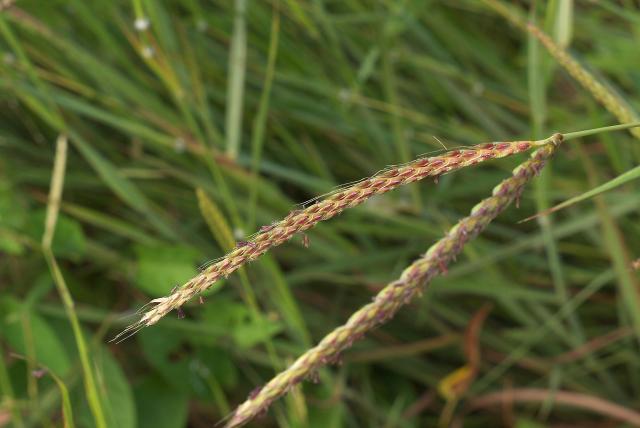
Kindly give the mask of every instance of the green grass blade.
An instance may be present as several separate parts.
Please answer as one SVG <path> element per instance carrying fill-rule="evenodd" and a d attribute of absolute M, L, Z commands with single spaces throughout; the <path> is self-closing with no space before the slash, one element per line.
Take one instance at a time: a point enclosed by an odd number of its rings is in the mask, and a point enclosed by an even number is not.
<path fill-rule="evenodd" d="M 121 198 L 135 209 L 146 216 L 152 225 L 168 239 L 176 239 L 177 235 L 174 227 L 170 224 L 159 214 L 152 208 L 146 196 L 129 180 L 93 147 L 78 134 L 74 133 L 70 133 L 71 141 L 92 166 L 108 186 Z"/>
<path fill-rule="evenodd" d="M 252 179 L 254 183 L 250 188 L 247 228 L 252 231 L 255 227 L 255 223 L 258 193 L 259 187 L 256 182 L 259 180 L 258 174 L 264 141 L 264 137 L 269 107 L 270 95 L 275 72 L 280 30 L 280 18 L 278 9 L 274 6 L 272 21 L 267 64 L 262 93 L 260 99 L 258 112 L 254 121 L 252 137 L 252 148 L 251 169 Z"/>
<path fill-rule="evenodd" d="M 238 157 L 242 135 L 242 113 L 244 102 L 244 90 L 246 69 L 247 41 L 246 26 L 247 0 L 234 0 L 235 10 L 233 31 L 233 35 L 231 40 L 230 55 L 228 74 L 226 128 L 226 154 L 233 159 Z"/>
<path fill-rule="evenodd" d="M 544 134 L 547 117 L 547 98 L 546 94 L 548 81 L 547 76 L 548 66 L 543 60 L 540 44 L 532 34 L 528 34 L 528 71 L 531 119 L 533 132 L 532 139 L 538 139 Z M 565 304 L 568 299 L 569 293 L 565 274 L 563 270 L 563 265 L 557 243 L 553 236 L 553 223 L 548 217 L 538 222 L 544 240 L 548 266 L 550 270 L 559 305 Z M 535 181 L 534 186 L 536 209 L 540 211 L 549 208 L 550 192 L 553 175 L 553 165 L 550 165 L 541 172 L 539 179 Z M 583 340 L 583 334 L 578 318 L 575 314 L 570 314 L 569 319 L 571 331 L 567 330 L 562 326 L 560 336 L 576 338 L 574 344 L 579 345 Z M 531 6 L 530 21 L 536 22 L 535 3 Z M 541 307 L 538 312 L 542 313 L 547 311 Z"/>
<path fill-rule="evenodd" d="M 62 401 L 62 409 L 64 428 L 74 428 L 75 426 L 73 416 L 73 412 L 69 392 L 67 387 L 60 377 L 49 371 L 48 373 L 52 378 L 55 382 L 60 392 Z"/>
<path fill-rule="evenodd" d="M 574 4 L 574 0 L 560 0 L 555 2 L 555 16 L 553 32 L 554 38 L 559 45 L 564 48 L 570 45 L 573 33 L 573 24 Z"/>
<path fill-rule="evenodd" d="M 525 219 L 520 222 L 524 222 L 541 216 L 545 216 L 592 198 L 603 193 L 610 191 L 620 186 L 636 179 L 640 178 L 640 165 L 590 190 L 565 201 L 539 213 L 534 216 Z"/>
<path fill-rule="evenodd" d="M 640 127 L 640 122 L 632 122 L 628 123 L 597 128 L 580 131 L 571 132 L 563 134 L 565 141 L 580 138 L 587 136 L 596 135 L 600 133 L 607 132 L 611 132 L 621 130 L 625 130 L 633 128 Z"/>
<path fill-rule="evenodd" d="M 67 154 L 67 140 L 65 136 L 61 136 L 57 142 L 56 154 L 50 192 L 45 225 L 45 232 L 42 239 L 42 249 L 62 301 L 65 307 L 68 319 L 72 327 L 83 371 L 86 395 L 97 428 L 107 428 L 104 411 L 97 388 L 94 371 L 92 367 L 90 355 L 74 307 L 74 303 L 62 273 L 59 268 L 51 247 L 59 210 L 64 180 Z"/>

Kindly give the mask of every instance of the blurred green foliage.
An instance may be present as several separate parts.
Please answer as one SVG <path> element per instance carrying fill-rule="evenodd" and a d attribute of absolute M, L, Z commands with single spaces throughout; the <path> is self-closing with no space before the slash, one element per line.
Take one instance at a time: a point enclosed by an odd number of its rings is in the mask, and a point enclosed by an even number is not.
<path fill-rule="evenodd" d="M 376 198 L 309 232 L 309 249 L 297 237 L 217 286 L 200 305 L 196 300 L 185 308 L 185 320 L 174 314 L 118 345 L 107 341 L 134 320 L 134 311 L 196 274 L 199 266 L 225 254 L 229 234 L 239 241 L 312 197 L 428 152 L 486 141 L 525 139 L 613 124 L 615 119 L 564 73 L 535 41 L 476 0 L 247 0 L 244 15 L 241 0 L 95 0 L 22 0 L 0 12 L 0 342 L 0 426 L 62 426 L 63 391 L 49 375 L 33 376 L 44 366 L 68 388 L 76 427 L 95 426 L 87 401 L 76 342 L 40 247 L 57 135 L 68 134 L 70 144 L 63 197 L 53 247 L 83 327 L 100 400 L 109 427 L 209 427 L 229 414 L 246 396 L 366 302 L 503 179 L 523 157 L 499 160 L 443 177 L 438 184 L 418 183 Z M 640 185 L 635 180 L 536 222 L 520 224 L 516 221 L 615 178 L 638 164 L 638 141 L 623 131 L 567 143 L 517 209 L 511 209 L 468 247 L 446 277 L 438 279 L 423 297 L 344 355 L 344 364 L 322 370 L 319 383 L 294 390 L 253 426 L 308 427 L 419 427 L 451 422 L 472 426 L 498 426 L 510 416 L 514 427 L 533 427 L 616 419 L 610 415 L 548 401 L 473 409 L 474 399 L 506 387 L 573 391 L 600 397 L 637 413 L 640 408 L 640 352 L 631 321 L 637 316 L 639 279 L 629 263 L 640 256 Z M 640 110 L 640 14 L 632 1 L 559 1 L 514 3 L 635 108 Z M 447 404 L 435 393 L 440 380 L 466 363 L 463 334 L 472 316 L 486 302 L 494 303 L 478 342 L 481 355 L 480 374 L 454 408 L 451 421 L 441 419 Z M 221 214 L 199 206 L 199 188 Z M 228 118 L 230 107 L 243 113 Z"/>

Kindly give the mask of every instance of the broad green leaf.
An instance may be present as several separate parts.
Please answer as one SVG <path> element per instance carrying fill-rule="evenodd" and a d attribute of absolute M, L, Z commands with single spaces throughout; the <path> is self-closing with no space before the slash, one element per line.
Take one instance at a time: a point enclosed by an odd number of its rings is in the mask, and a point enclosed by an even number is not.
<path fill-rule="evenodd" d="M 151 376 L 146 378 L 134 388 L 137 412 L 137 428 L 183 428 L 187 425 L 188 407 L 188 395 L 180 391 L 175 390 L 172 386 L 164 382 L 161 378 Z"/>
<path fill-rule="evenodd" d="M 110 353 L 107 347 L 101 346 L 91 352 L 92 362 L 96 376 L 97 389 L 104 412 L 108 427 L 136 428 L 136 408 L 133 393 L 128 380 L 116 359 Z M 86 395 L 81 387 L 73 391 L 77 410 L 78 426 L 94 427 L 94 423 L 86 399 Z M 69 335 L 68 340 L 72 340 Z"/>
<path fill-rule="evenodd" d="M 7 342 L 13 351 L 26 357 L 28 353 L 27 345 L 30 340 L 35 351 L 36 362 L 47 367 L 56 375 L 63 376 L 67 373 L 71 366 L 68 353 L 60 340 L 45 319 L 34 313 L 28 311 L 28 308 L 16 299 L 10 296 L 4 296 L 0 301 L 0 334 Z"/>
<path fill-rule="evenodd" d="M 101 401 L 105 409 L 106 416 L 109 427 L 128 428 L 136 428 L 136 410 L 133 393 L 130 386 L 127 378 L 117 362 L 110 353 L 107 348 L 103 346 L 98 351 L 93 353 L 94 365 L 96 368 L 96 375 Z"/>
<path fill-rule="evenodd" d="M 233 359 L 233 354 L 221 348 L 210 347 L 206 347 L 199 350 L 199 358 L 202 362 L 210 371 L 210 375 L 214 377 L 222 386 L 232 388 L 236 386 L 238 382 L 238 371 Z"/>
<path fill-rule="evenodd" d="M 264 319 L 260 323 L 254 322 L 247 322 L 236 326 L 232 332 L 233 338 L 238 346 L 245 349 L 250 348 L 274 336 L 283 330 L 283 326 L 281 322 Z"/>
<path fill-rule="evenodd" d="M 145 329 L 139 333 L 138 337 L 142 347 L 143 353 L 146 359 L 168 383 L 172 385 L 174 389 L 182 392 L 186 394 L 191 390 L 190 386 L 193 373 L 189 365 L 193 360 L 193 354 L 184 346 L 186 343 L 180 332 L 173 330 L 155 328 L 153 329 Z"/>
<path fill-rule="evenodd" d="M 234 300 L 224 295 L 218 295 L 215 299 L 211 299 L 202 309 L 201 315 L 207 322 L 228 328 L 232 328 L 250 317 L 250 313 L 248 307 L 242 303 Z"/>
<path fill-rule="evenodd" d="M 210 322 L 226 327 L 237 345 L 242 348 L 249 348 L 279 333 L 283 330 L 283 324 L 279 321 L 264 319 L 259 323 L 254 322 L 249 309 L 243 304 L 218 295 L 215 299 L 211 299 L 203 309 L 203 317 Z"/>
<path fill-rule="evenodd" d="M 184 284 L 188 280 L 197 274 L 197 262 L 199 258 L 199 254 L 194 250 L 184 246 L 159 245 L 155 246 L 137 246 L 136 251 L 138 263 L 138 267 L 136 277 L 136 283 L 138 287 L 147 293 L 155 297 L 167 295 L 175 286 Z"/>
<path fill-rule="evenodd" d="M 86 248 L 86 242 L 84 233 L 80 223 L 73 219 L 60 213 L 57 223 L 52 247 L 54 253 L 57 256 L 77 261 L 81 260 L 85 254 Z M 46 211 L 44 209 L 31 213 L 28 217 L 26 231 L 32 239 L 39 243 L 42 238 L 44 230 Z"/>

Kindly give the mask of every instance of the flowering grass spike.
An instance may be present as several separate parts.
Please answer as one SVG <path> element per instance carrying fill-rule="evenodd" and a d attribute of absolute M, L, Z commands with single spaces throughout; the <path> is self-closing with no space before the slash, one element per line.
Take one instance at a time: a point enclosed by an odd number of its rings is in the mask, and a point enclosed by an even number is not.
<path fill-rule="evenodd" d="M 181 287 L 175 290 L 168 296 L 155 299 L 151 302 L 155 306 L 143 314 L 140 320 L 129 327 L 114 339 L 126 338 L 142 327 L 153 325 L 170 312 L 179 308 L 188 301 L 209 288 L 221 278 L 225 278 L 245 264 L 259 257 L 270 249 L 287 241 L 297 233 L 306 231 L 318 223 L 336 216 L 346 209 L 354 207 L 361 204 L 371 197 L 428 177 L 438 177 L 449 172 L 477 164 L 490 159 L 505 157 L 526 151 L 533 147 L 542 146 L 558 138 L 557 134 L 544 140 L 484 143 L 464 149 L 453 150 L 438 156 L 420 158 L 406 164 L 389 168 L 369 178 L 337 191 L 303 209 L 291 211 L 283 220 L 262 228 L 251 240 L 241 243 L 225 256 L 205 269 Z"/>
<path fill-rule="evenodd" d="M 315 347 L 304 353 L 287 369 L 276 376 L 263 387 L 255 390 L 243 404 L 238 407 L 227 424 L 226 428 L 241 426 L 266 410 L 271 403 L 304 379 L 315 375 L 319 367 L 338 360 L 341 352 L 350 346 L 373 328 L 389 320 L 400 308 L 422 292 L 423 287 L 434 277 L 446 271 L 446 266 L 462 249 L 464 245 L 478 234 L 501 212 L 512 202 L 520 197 L 525 185 L 539 173 L 562 139 L 561 134 L 557 134 L 551 143 L 535 151 L 529 159 L 514 169 L 512 177 L 506 179 L 493 189 L 492 196 L 478 203 L 472 210 L 469 216 L 462 219 L 441 239 L 430 248 L 423 257 L 417 260 L 404 270 L 399 279 L 389 284 L 377 294 L 372 303 L 367 304 L 352 315 L 346 323 L 332 331 Z"/>

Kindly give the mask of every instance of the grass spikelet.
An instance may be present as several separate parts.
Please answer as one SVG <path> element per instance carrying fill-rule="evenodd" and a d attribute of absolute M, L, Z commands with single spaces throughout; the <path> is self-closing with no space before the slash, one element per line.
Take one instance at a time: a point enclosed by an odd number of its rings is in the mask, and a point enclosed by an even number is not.
<path fill-rule="evenodd" d="M 246 263 L 256 259 L 270 249 L 287 241 L 297 233 L 306 231 L 321 221 L 327 220 L 339 214 L 344 210 L 361 204 L 373 196 L 428 177 L 437 177 L 450 172 L 480 163 L 486 160 L 505 157 L 526 151 L 533 147 L 545 145 L 557 137 L 553 136 L 543 140 L 530 141 L 496 142 L 477 145 L 467 149 L 455 150 L 433 157 L 420 158 L 406 164 L 389 168 L 378 174 L 329 195 L 325 198 L 303 209 L 291 211 L 283 220 L 268 226 L 264 226 L 249 241 L 237 244 L 235 248 L 224 257 L 209 266 L 198 275 L 166 297 L 157 300 L 156 305 L 144 314 L 140 320 L 119 335 L 116 339 L 136 331 L 141 327 L 153 325 L 170 312 L 180 307 L 195 296 L 211 287 L 216 281 L 229 275 Z"/>
<path fill-rule="evenodd" d="M 562 139 L 561 134 L 557 134 L 552 142 L 536 150 L 529 159 L 514 169 L 512 177 L 506 179 L 493 189 L 492 196 L 478 203 L 472 210 L 469 216 L 462 219 L 441 239 L 430 248 L 423 257 L 417 260 L 404 270 L 399 279 L 389 284 L 369 303 L 353 314 L 346 323 L 332 331 L 315 347 L 304 353 L 287 369 L 280 373 L 238 407 L 227 424 L 226 428 L 241 426 L 266 410 L 270 404 L 313 373 L 320 367 L 338 359 L 341 352 L 373 328 L 388 321 L 404 305 L 410 302 L 432 278 L 440 274 L 462 249 L 464 245 L 482 231 L 496 216 L 521 195 L 525 185 L 540 172 L 548 158 L 552 156 Z"/>

